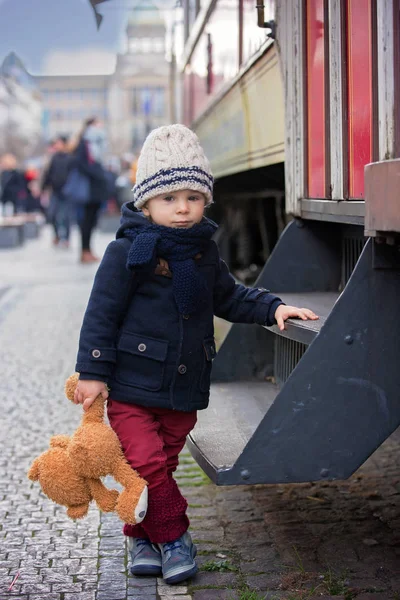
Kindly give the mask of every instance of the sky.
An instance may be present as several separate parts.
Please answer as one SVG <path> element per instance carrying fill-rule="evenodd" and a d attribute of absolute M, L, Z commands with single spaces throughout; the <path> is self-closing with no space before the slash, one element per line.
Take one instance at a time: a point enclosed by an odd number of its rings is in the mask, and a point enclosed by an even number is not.
<path fill-rule="evenodd" d="M 98 11 L 105 17 L 98 31 L 93 11 L 88 0 L 0 0 L 0 65 L 8 53 L 13 51 L 20 57 L 28 71 L 33 75 L 46 74 L 96 74 L 111 73 L 114 69 L 116 52 L 125 52 L 125 26 L 130 12 L 129 8 L 134 6 L 137 0 L 110 0 L 98 6 Z M 165 4 L 169 0 L 158 0 Z"/>

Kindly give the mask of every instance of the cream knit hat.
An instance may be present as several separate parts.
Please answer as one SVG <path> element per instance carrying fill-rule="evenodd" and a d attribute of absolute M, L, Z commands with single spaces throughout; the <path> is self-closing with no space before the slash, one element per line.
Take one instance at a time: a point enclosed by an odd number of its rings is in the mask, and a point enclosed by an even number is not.
<path fill-rule="evenodd" d="M 201 192 L 206 196 L 206 205 L 212 204 L 213 178 L 209 163 L 195 133 L 183 125 L 179 124 L 158 127 L 150 133 L 145 141 L 139 157 L 136 176 L 136 184 L 133 189 L 135 207 L 139 209 L 150 199 L 164 193 L 185 189 L 189 189 Z"/>

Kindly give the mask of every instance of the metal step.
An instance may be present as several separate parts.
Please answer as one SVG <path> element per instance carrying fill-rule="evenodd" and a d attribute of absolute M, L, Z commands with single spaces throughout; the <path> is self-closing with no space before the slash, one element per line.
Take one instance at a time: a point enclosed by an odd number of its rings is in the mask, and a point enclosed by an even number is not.
<path fill-rule="evenodd" d="M 304 321 L 300 319 L 288 319 L 286 323 L 287 330 L 280 331 L 277 325 L 270 327 L 265 327 L 274 333 L 301 343 L 309 345 L 319 333 L 332 309 L 339 295 L 339 292 L 309 292 L 307 293 L 276 293 L 277 296 L 282 298 L 285 304 L 302 308 L 309 308 L 319 316 L 319 320 L 315 321 Z"/>
<path fill-rule="evenodd" d="M 234 465 L 268 410 L 273 403 L 279 391 L 276 385 L 268 381 L 254 382 L 242 382 L 216 383 L 211 386 L 210 404 L 207 410 L 199 411 L 197 424 L 189 436 L 187 442 L 193 456 L 204 471 L 216 484 L 224 484 L 227 473 Z"/>

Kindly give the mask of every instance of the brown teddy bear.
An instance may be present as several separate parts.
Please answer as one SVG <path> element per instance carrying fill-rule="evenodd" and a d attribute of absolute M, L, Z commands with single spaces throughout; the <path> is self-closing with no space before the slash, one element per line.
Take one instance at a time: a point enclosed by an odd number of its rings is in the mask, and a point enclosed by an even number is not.
<path fill-rule="evenodd" d="M 67 515 L 73 519 L 82 518 L 87 514 L 91 500 L 95 500 L 99 508 L 105 512 L 116 511 L 121 520 L 129 524 L 140 523 L 146 515 L 148 494 L 146 482 L 128 464 L 123 454 L 117 435 L 104 421 L 104 400 L 100 394 L 87 411 L 83 415 L 81 424 L 71 437 L 64 435 L 53 436 L 50 440 L 50 448 L 34 460 L 27 476 L 34 481 L 39 481 L 45 494 L 56 503 L 67 506 Z M 107 489 L 99 478 L 110 475 L 125 488 L 120 492 Z M 65 389 L 67 397 L 72 401 L 79 376 L 75 373 L 66 382 Z"/>

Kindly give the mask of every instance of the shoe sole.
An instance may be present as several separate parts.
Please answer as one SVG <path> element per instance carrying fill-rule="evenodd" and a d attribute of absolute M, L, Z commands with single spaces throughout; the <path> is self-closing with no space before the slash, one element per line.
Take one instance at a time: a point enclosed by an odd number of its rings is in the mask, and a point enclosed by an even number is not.
<path fill-rule="evenodd" d="M 157 576 L 162 575 L 162 570 L 161 565 L 159 566 L 154 565 L 138 564 L 140 565 L 135 565 L 130 567 L 130 570 L 132 574 L 136 576 L 140 575 Z"/>
<path fill-rule="evenodd" d="M 164 580 L 166 583 L 171 585 L 179 583 L 189 578 L 194 576 L 197 572 L 198 568 L 196 564 L 189 570 L 183 571 L 179 573 L 177 573 L 171 576 L 164 578 Z"/>

